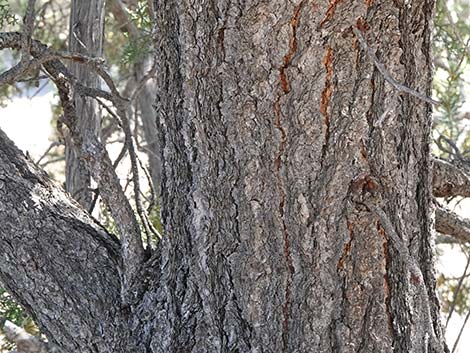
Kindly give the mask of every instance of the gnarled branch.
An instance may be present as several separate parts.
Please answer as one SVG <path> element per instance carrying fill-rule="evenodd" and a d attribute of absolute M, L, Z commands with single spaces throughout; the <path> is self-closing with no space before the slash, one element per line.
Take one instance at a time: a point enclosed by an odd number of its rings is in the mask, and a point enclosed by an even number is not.
<path fill-rule="evenodd" d="M 34 40 L 31 44 L 31 55 L 36 59 L 40 59 L 45 56 L 54 58 L 44 63 L 43 67 L 57 87 L 63 111 L 63 116 L 61 120 L 68 128 L 75 148 L 76 148 L 97 184 L 104 202 L 107 204 L 116 223 L 121 240 L 122 268 L 122 296 L 126 299 L 133 279 L 137 276 L 144 259 L 144 253 L 140 230 L 138 223 L 130 203 L 121 187 L 120 182 L 105 147 L 94 134 L 82 134 L 76 123 L 78 119 L 76 114 L 73 96 L 74 91 L 81 95 L 96 98 L 96 96 L 102 97 L 114 103 L 122 120 L 126 122 L 125 109 L 125 102 L 115 91 L 114 84 L 109 84 L 112 94 L 96 88 L 89 88 L 80 84 L 60 61 L 56 59 L 56 54 L 43 44 Z M 0 32 L 0 49 L 8 48 L 20 49 L 22 36 L 20 33 L 12 32 Z M 109 81 L 109 77 L 99 70 L 97 71 L 104 79 Z"/>
<path fill-rule="evenodd" d="M 72 200 L 70 196 L 52 182 L 43 171 L 38 168 L 20 152 L 2 131 L 0 131 L 0 282 L 32 315 L 43 331 L 50 339 L 57 339 L 57 344 L 70 352 L 81 351 L 93 345 L 101 346 L 103 350 L 114 333 L 113 318 L 118 318 L 121 305 L 120 298 L 120 275 L 121 259 L 118 240 L 109 234 Z"/>
<path fill-rule="evenodd" d="M 451 162 L 436 158 L 433 159 L 433 193 L 435 197 L 442 197 L 457 196 L 470 197 L 470 169 L 461 163 L 455 162 Z"/>
<path fill-rule="evenodd" d="M 470 241 L 470 220 L 465 218 L 461 217 L 455 213 L 445 208 L 440 205 L 436 205 L 435 220 L 435 225 L 437 232 L 449 235 L 462 242 L 469 243 Z"/>

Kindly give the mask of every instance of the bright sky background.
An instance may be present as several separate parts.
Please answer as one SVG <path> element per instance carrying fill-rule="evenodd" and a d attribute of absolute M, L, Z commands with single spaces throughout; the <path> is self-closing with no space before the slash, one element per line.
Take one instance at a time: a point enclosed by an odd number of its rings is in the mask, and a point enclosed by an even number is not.
<path fill-rule="evenodd" d="M 42 96 L 38 96 L 32 99 L 26 98 L 17 98 L 5 108 L 0 108 L 0 127 L 15 143 L 24 152 L 28 151 L 33 160 L 39 158 L 51 144 L 48 137 L 52 135 L 51 114 L 51 102 L 53 98 L 53 93 L 51 91 Z"/>

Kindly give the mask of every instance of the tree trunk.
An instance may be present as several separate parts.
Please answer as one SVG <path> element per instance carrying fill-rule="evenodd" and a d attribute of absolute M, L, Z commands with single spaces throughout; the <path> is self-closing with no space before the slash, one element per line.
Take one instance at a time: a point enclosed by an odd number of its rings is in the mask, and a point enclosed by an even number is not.
<path fill-rule="evenodd" d="M 155 111 L 153 108 L 154 94 L 155 90 L 150 89 L 155 87 L 151 82 L 145 84 L 145 85 L 140 92 L 139 97 L 139 103 L 145 147 L 143 149 L 148 158 L 149 169 L 151 180 L 156 191 L 160 189 L 161 170 L 160 149 L 156 122 Z M 140 78 L 145 74 L 143 62 L 135 65 L 136 74 L 137 72 Z"/>
<path fill-rule="evenodd" d="M 154 352 L 438 352 L 444 351 L 432 264 L 429 137 L 431 122 L 431 106 L 406 94 L 399 94 L 385 81 L 352 31 L 357 28 L 394 79 L 428 96 L 431 92 L 430 26 L 434 1 L 420 0 L 405 3 L 393 1 L 318 2 L 256 1 L 221 1 L 192 5 L 178 1 L 159 1 L 156 6 L 160 55 L 156 105 L 162 146 L 162 219 L 168 236 L 162 244 L 164 303 L 156 318 L 162 337 L 152 347 Z"/>
<path fill-rule="evenodd" d="M 0 188 L 1 205 L 14 205 L 0 222 L 0 280 L 35 314 L 41 326 L 64 351 L 99 352 L 205 353 L 210 352 L 395 352 L 446 352 L 440 325 L 433 268 L 429 146 L 432 109 L 429 104 L 391 88 L 353 32 L 358 30 L 393 78 L 418 92 L 431 94 L 430 24 L 433 0 L 344 2 L 228 1 L 189 2 L 170 0 L 155 3 L 158 37 L 157 121 L 161 151 L 161 206 L 166 235 L 143 269 L 129 306 L 119 305 L 117 272 L 121 266 L 114 256 L 114 243 L 66 198 L 36 207 L 34 200 L 45 200 L 47 182 L 4 143 L 0 145 L 1 177 L 16 182 Z M 63 221 L 63 208 L 80 216 Z"/>
<path fill-rule="evenodd" d="M 73 0 L 71 4 L 71 8 L 69 42 L 69 50 L 73 53 L 77 53 L 92 57 L 101 57 L 103 50 L 104 12 L 105 0 Z M 89 171 L 85 167 L 80 160 L 79 152 L 73 149 L 71 141 L 67 137 L 66 142 L 66 189 L 85 209 L 89 209 L 92 203 L 93 195 L 90 190 L 91 179 Z M 98 108 L 98 103 L 90 98 L 85 98 L 75 95 L 75 103 L 77 114 L 80 119 L 78 125 L 83 134 L 87 132 L 99 137 L 101 129 L 101 119 Z M 71 72 L 81 82 L 89 87 L 99 87 L 99 81 L 98 77 L 94 72 L 90 72 L 90 68 L 85 65 L 75 62 L 71 62 L 69 66 Z"/>

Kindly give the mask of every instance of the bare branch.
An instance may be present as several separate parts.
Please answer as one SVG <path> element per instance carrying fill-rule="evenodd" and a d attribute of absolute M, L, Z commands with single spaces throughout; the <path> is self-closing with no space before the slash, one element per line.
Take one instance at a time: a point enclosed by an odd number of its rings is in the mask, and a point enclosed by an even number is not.
<path fill-rule="evenodd" d="M 124 30 L 128 32 L 132 40 L 136 39 L 140 36 L 140 32 L 130 19 L 125 9 L 125 7 L 121 0 L 110 0 L 110 8 L 113 15 L 117 22 L 120 29 Z"/>
<path fill-rule="evenodd" d="M 108 87 L 111 91 L 113 95 L 122 100 L 126 100 L 121 95 L 117 89 L 110 75 L 106 71 L 103 67 L 105 65 L 105 61 L 103 58 L 95 57 L 90 57 L 82 54 L 76 53 L 59 53 L 58 56 L 62 58 L 72 60 L 77 62 L 81 64 L 86 64 L 92 69 L 104 80 Z"/>
<path fill-rule="evenodd" d="M 130 98 L 131 102 L 135 102 L 134 101 L 138 96 L 142 89 L 144 89 L 148 81 L 154 78 L 155 78 L 156 71 L 157 67 L 155 59 L 152 65 L 152 66 L 146 74 L 137 82 L 137 86 L 134 90 Z"/>
<path fill-rule="evenodd" d="M 27 74 L 39 69 L 41 65 L 47 62 L 56 58 L 54 55 L 46 55 L 38 59 L 29 60 L 25 61 L 21 61 L 13 67 L 6 71 L 0 74 L 0 86 L 6 84 L 12 84 L 16 82 L 23 81 L 22 77 Z"/>
<path fill-rule="evenodd" d="M 31 46 L 32 36 L 34 28 L 35 10 L 35 6 L 36 0 L 28 0 L 28 2 L 24 20 L 21 49 L 22 54 L 21 63 L 25 63 L 29 58 Z"/>
<path fill-rule="evenodd" d="M 100 89 L 87 87 L 81 84 L 58 59 L 65 57 L 69 55 L 69 59 L 73 59 L 73 54 L 61 54 L 53 52 L 50 48 L 36 40 L 31 41 L 31 55 L 41 64 L 45 67 L 45 71 L 52 80 L 54 77 L 63 79 L 70 83 L 75 91 L 82 96 L 95 97 L 100 97 L 112 102 L 123 100 L 121 97 L 117 97 L 108 92 Z M 7 48 L 18 50 L 21 50 L 21 46 L 22 34 L 17 32 L 0 32 L 0 50 Z"/>
<path fill-rule="evenodd" d="M 127 103 L 118 94 L 108 93 L 98 89 L 94 89 L 81 85 L 59 60 L 53 59 L 43 64 L 44 68 L 57 87 L 64 115 L 59 121 L 68 127 L 74 147 L 78 152 L 97 184 L 102 198 L 109 208 L 117 226 L 121 242 L 121 249 L 123 260 L 122 298 L 125 303 L 128 298 L 129 290 L 132 282 L 137 276 L 144 259 L 144 252 L 139 225 L 129 202 L 121 185 L 110 158 L 104 146 L 93 133 L 87 133 L 83 136 L 77 125 L 78 118 L 76 114 L 73 96 L 74 91 L 83 96 L 102 97 L 114 103 L 122 122 L 126 123 L 126 111 Z M 7 48 L 20 49 L 21 33 L 0 33 L 0 49 Z M 48 54 L 56 55 L 48 47 L 37 41 L 32 41 L 31 53 L 35 59 L 39 59 Z M 124 130 L 127 136 L 131 136 L 130 129 L 124 126 Z M 128 148 L 133 148 L 131 143 Z M 134 160 L 134 165 L 138 164 Z"/>
<path fill-rule="evenodd" d="M 45 161 L 38 165 L 39 167 L 44 168 L 45 166 L 59 162 L 65 161 L 65 157 L 58 157 L 53 159 Z"/>
<path fill-rule="evenodd" d="M 456 341 L 455 341 L 452 349 L 452 353 L 454 353 L 456 350 L 462 334 L 465 327 L 467 323 L 469 318 L 470 318 L 470 310 L 469 310 L 459 331 L 458 337 L 457 337 Z"/>
<path fill-rule="evenodd" d="M 152 23 L 156 23 L 155 12 L 154 2 L 151 0 L 147 0 L 149 14 L 150 20 L 151 18 Z"/>
<path fill-rule="evenodd" d="M 462 243 L 458 240 L 450 236 L 438 233 L 436 237 L 435 243 L 438 245 L 443 244 L 460 244 Z"/>
<path fill-rule="evenodd" d="M 22 328 L 7 320 L 6 320 L 3 326 L 2 330 L 8 340 L 15 343 L 19 352 L 26 353 L 45 353 L 49 352 L 49 351 L 45 342 L 43 342 L 36 337 L 28 333 Z"/>
<path fill-rule="evenodd" d="M 413 96 L 430 104 L 436 105 L 440 105 L 441 103 L 429 97 L 400 83 L 394 79 L 379 60 L 366 41 L 359 30 L 354 27 L 352 29 L 358 40 L 369 57 L 373 62 L 376 67 L 385 79 L 388 82 L 398 91 L 407 93 Z"/>
<path fill-rule="evenodd" d="M 62 145 L 63 144 L 57 141 L 55 141 L 51 143 L 51 144 L 46 150 L 43 154 L 35 163 L 36 165 L 40 165 L 42 161 L 48 154 L 52 149 L 58 146 Z"/>
<path fill-rule="evenodd" d="M 455 161 L 451 162 L 436 158 L 433 159 L 433 180 L 432 184 L 433 188 L 433 193 L 435 197 L 442 197 L 457 196 L 470 197 L 470 168 L 467 167 L 462 163 Z"/>
<path fill-rule="evenodd" d="M 463 273 L 460 277 L 457 286 L 453 292 L 453 300 L 451 304 L 449 312 L 446 320 L 445 327 L 447 330 L 448 325 L 456 306 L 458 295 L 462 287 L 463 282 L 466 276 L 467 276 L 467 272 L 470 265 L 470 257 L 468 256 L 467 255 L 467 260 L 465 268 Z"/>
<path fill-rule="evenodd" d="M 454 141 L 448 138 L 444 135 L 443 134 L 439 134 L 439 136 L 437 140 L 436 139 L 436 143 L 441 150 L 447 153 L 451 156 L 456 159 L 461 160 L 463 159 L 463 157 L 460 151 L 460 150 Z M 450 151 L 443 146 L 442 141 L 444 141 L 447 145 L 451 147 L 452 151 Z M 459 136 L 463 131 L 463 129 L 462 129 L 455 138 L 457 140 Z"/>

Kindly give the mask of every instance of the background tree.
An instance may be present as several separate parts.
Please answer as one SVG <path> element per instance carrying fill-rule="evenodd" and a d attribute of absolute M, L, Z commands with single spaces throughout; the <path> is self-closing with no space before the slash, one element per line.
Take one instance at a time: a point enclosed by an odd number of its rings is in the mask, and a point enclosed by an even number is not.
<path fill-rule="evenodd" d="M 69 29 L 69 50 L 74 53 L 82 54 L 89 57 L 102 57 L 103 51 L 104 19 L 104 0 L 95 0 L 89 1 L 73 0 L 71 4 L 71 12 Z M 93 200 L 93 195 L 91 191 L 91 177 L 89 172 L 80 160 L 79 151 L 75 150 L 72 142 L 67 135 L 65 139 L 66 143 L 66 189 L 85 209 L 90 210 Z M 101 136 L 101 118 L 97 101 L 88 97 L 82 97 L 76 93 L 75 101 L 76 111 L 79 119 L 77 123 L 82 135 L 90 133 L 97 136 Z M 69 65 L 70 72 L 88 87 L 99 88 L 99 76 L 78 62 L 71 61 Z"/>

